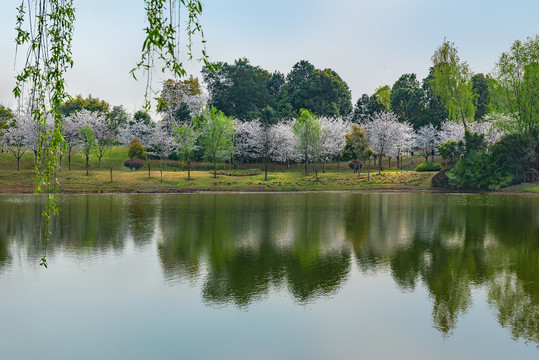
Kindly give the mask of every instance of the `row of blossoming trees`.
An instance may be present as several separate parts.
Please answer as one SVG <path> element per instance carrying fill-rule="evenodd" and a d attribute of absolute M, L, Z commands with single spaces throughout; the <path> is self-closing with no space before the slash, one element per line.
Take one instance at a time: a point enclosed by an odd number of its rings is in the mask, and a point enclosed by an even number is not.
<path fill-rule="evenodd" d="M 205 159 L 212 162 L 215 176 L 216 164 L 223 161 L 234 162 L 257 161 L 262 163 L 267 178 L 268 163 L 275 162 L 288 166 L 293 161 L 304 164 L 306 176 L 312 168 L 317 174 L 319 164 L 324 172 L 327 162 L 335 161 L 340 162 L 342 156 L 361 162 L 370 161 L 373 155 L 378 161 L 380 171 L 382 167 L 382 158 L 388 158 L 390 168 L 392 159 L 396 159 L 398 167 L 403 168 L 402 159 L 405 154 L 421 154 L 427 161 L 430 155 L 433 159 L 435 151 L 440 144 L 463 141 L 464 135 L 464 126 L 446 120 L 439 130 L 429 124 L 415 131 L 408 122 L 400 122 L 392 112 L 379 112 L 358 125 L 365 137 L 363 147 L 365 151 L 355 150 L 352 122 L 348 119 L 320 117 L 315 116 L 306 110 L 302 110 L 296 119 L 285 120 L 272 124 L 265 124 L 258 120 L 248 121 L 239 121 L 226 116 L 214 107 L 204 107 L 197 101 L 189 108 L 193 116 L 191 120 L 179 121 L 173 116 L 164 116 L 162 121 L 156 123 L 147 119 L 137 119 L 131 116 L 122 126 L 114 127 L 102 114 L 83 109 L 67 117 L 64 124 L 65 138 L 65 156 L 70 171 L 72 155 L 79 153 L 85 157 L 87 169 L 90 153 L 97 157 L 101 171 L 101 160 L 113 144 L 129 146 L 136 138 L 151 156 L 166 160 L 174 153 L 187 162 L 190 179 L 190 164 L 192 159 Z M 1 144 L 17 159 L 18 169 L 20 159 L 26 152 L 35 151 L 38 140 L 36 125 L 27 114 L 21 113 L 15 116 L 14 123 L 4 134 Z M 484 121 L 470 124 L 471 130 L 485 135 L 489 144 L 494 143 L 501 135 L 490 118 Z"/>

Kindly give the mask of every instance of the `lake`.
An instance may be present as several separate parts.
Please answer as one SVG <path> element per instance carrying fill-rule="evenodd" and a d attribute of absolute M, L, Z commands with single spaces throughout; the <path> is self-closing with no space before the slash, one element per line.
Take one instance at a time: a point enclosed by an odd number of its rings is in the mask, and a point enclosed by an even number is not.
<path fill-rule="evenodd" d="M 149 359 L 175 358 L 192 359 L 333 359 L 379 358 L 384 359 L 538 359 L 539 355 L 539 196 L 463 195 L 424 193 L 319 193 L 219 194 L 191 194 L 59 195 L 61 212 L 54 224 L 54 235 L 47 248 L 48 270 L 38 265 L 44 253 L 40 235 L 42 198 L 31 195 L 0 195 L 0 359 L 111 359 L 116 358 Z"/>

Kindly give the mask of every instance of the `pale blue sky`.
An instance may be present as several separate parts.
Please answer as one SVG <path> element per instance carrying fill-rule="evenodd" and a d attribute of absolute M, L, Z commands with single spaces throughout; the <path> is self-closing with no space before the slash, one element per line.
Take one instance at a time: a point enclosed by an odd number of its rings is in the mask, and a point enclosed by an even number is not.
<path fill-rule="evenodd" d="M 331 1 L 283 0 L 264 1 L 252 0 L 206 0 L 202 22 L 206 36 L 208 53 L 213 61 L 229 61 L 246 56 L 252 63 L 271 71 L 277 70 L 286 74 L 297 61 L 306 59 L 319 68 L 332 68 L 349 84 L 354 102 L 363 93 L 372 93 L 379 85 L 392 84 L 404 73 L 415 72 L 420 80 L 427 75 L 430 64 L 430 57 L 445 37 L 457 45 L 461 59 L 468 61 L 474 72 L 490 73 L 502 51 L 508 50 L 512 42 L 539 33 L 539 0 L 454 0 L 381 0 L 365 1 L 335 0 Z M 103 99 L 114 105 L 124 104 L 131 113 L 143 103 L 144 83 L 133 81 L 128 72 L 138 60 L 143 39 L 144 13 L 142 0 L 74 0 L 77 11 L 73 48 L 75 65 L 67 77 L 69 91 L 74 94 L 92 95 Z M 16 104 L 11 94 L 14 83 L 15 26 L 16 8 L 21 0 L 0 0 L 0 103 L 11 106 Z M 188 71 L 197 76 L 202 66 L 196 62 L 186 63 Z"/>

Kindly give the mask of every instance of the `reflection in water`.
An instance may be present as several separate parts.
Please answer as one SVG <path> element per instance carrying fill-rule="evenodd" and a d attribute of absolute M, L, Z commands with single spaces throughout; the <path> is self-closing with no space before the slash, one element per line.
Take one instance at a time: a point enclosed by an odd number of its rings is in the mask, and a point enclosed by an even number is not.
<path fill-rule="evenodd" d="M 414 291 L 418 287 L 425 287 L 431 299 L 433 324 L 444 336 L 451 334 L 459 319 L 471 306 L 473 288 L 480 287 L 487 290 L 489 304 L 495 309 L 499 323 L 510 330 L 515 339 L 520 338 L 539 344 L 539 209 L 537 197 L 477 196 L 418 194 L 192 194 L 182 195 L 65 196 L 61 198 L 62 213 L 55 225 L 56 237 L 49 250 L 53 253 L 61 251 L 76 255 L 80 253 L 123 252 L 128 238 L 138 247 L 147 247 L 156 238 L 158 255 L 165 280 L 171 283 L 186 280 L 200 287 L 204 303 L 212 305 L 233 304 L 242 308 L 284 289 L 301 305 L 336 293 L 346 283 L 354 263 L 361 272 L 374 273 L 389 271 L 397 286 L 404 292 Z M 41 257 L 39 237 L 39 223 L 39 197 L 0 197 L 0 273 L 8 271 L 17 251 L 24 249 L 31 262 Z"/>

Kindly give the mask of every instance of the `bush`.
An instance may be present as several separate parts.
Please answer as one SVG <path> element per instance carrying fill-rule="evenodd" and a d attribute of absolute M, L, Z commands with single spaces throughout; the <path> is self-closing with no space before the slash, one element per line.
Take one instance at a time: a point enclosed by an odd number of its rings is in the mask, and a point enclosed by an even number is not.
<path fill-rule="evenodd" d="M 497 165 L 494 157 L 485 153 L 475 152 L 471 152 L 450 171 L 447 174 L 450 184 L 460 189 L 474 189 L 472 190 L 483 189 L 494 190 L 507 185 L 511 182 L 512 176 L 507 170 Z"/>
<path fill-rule="evenodd" d="M 359 170 L 363 169 L 365 165 L 364 162 L 362 162 L 357 160 L 353 160 L 348 162 L 348 166 L 353 170 Z"/>
<path fill-rule="evenodd" d="M 261 171 L 257 169 L 250 169 L 246 170 L 242 169 L 237 169 L 233 170 L 217 170 L 217 175 L 234 176 L 250 176 L 257 175 L 261 173 Z M 213 174 L 213 171 L 210 173 Z"/>
<path fill-rule="evenodd" d="M 133 169 L 137 170 L 144 166 L 144 162 L 142 160 L 138 159 L 129 159 L 124 162 L 124 166 L 130 168 L 132 172 Z"/>
<path fill-rule="evenodd" d="M 418 172 L 438 171 L 440 171 L 444 168 L 443 167 L 440 163 L 427 162 L 419 165 L 415 168 L 415 171 Z"/>

